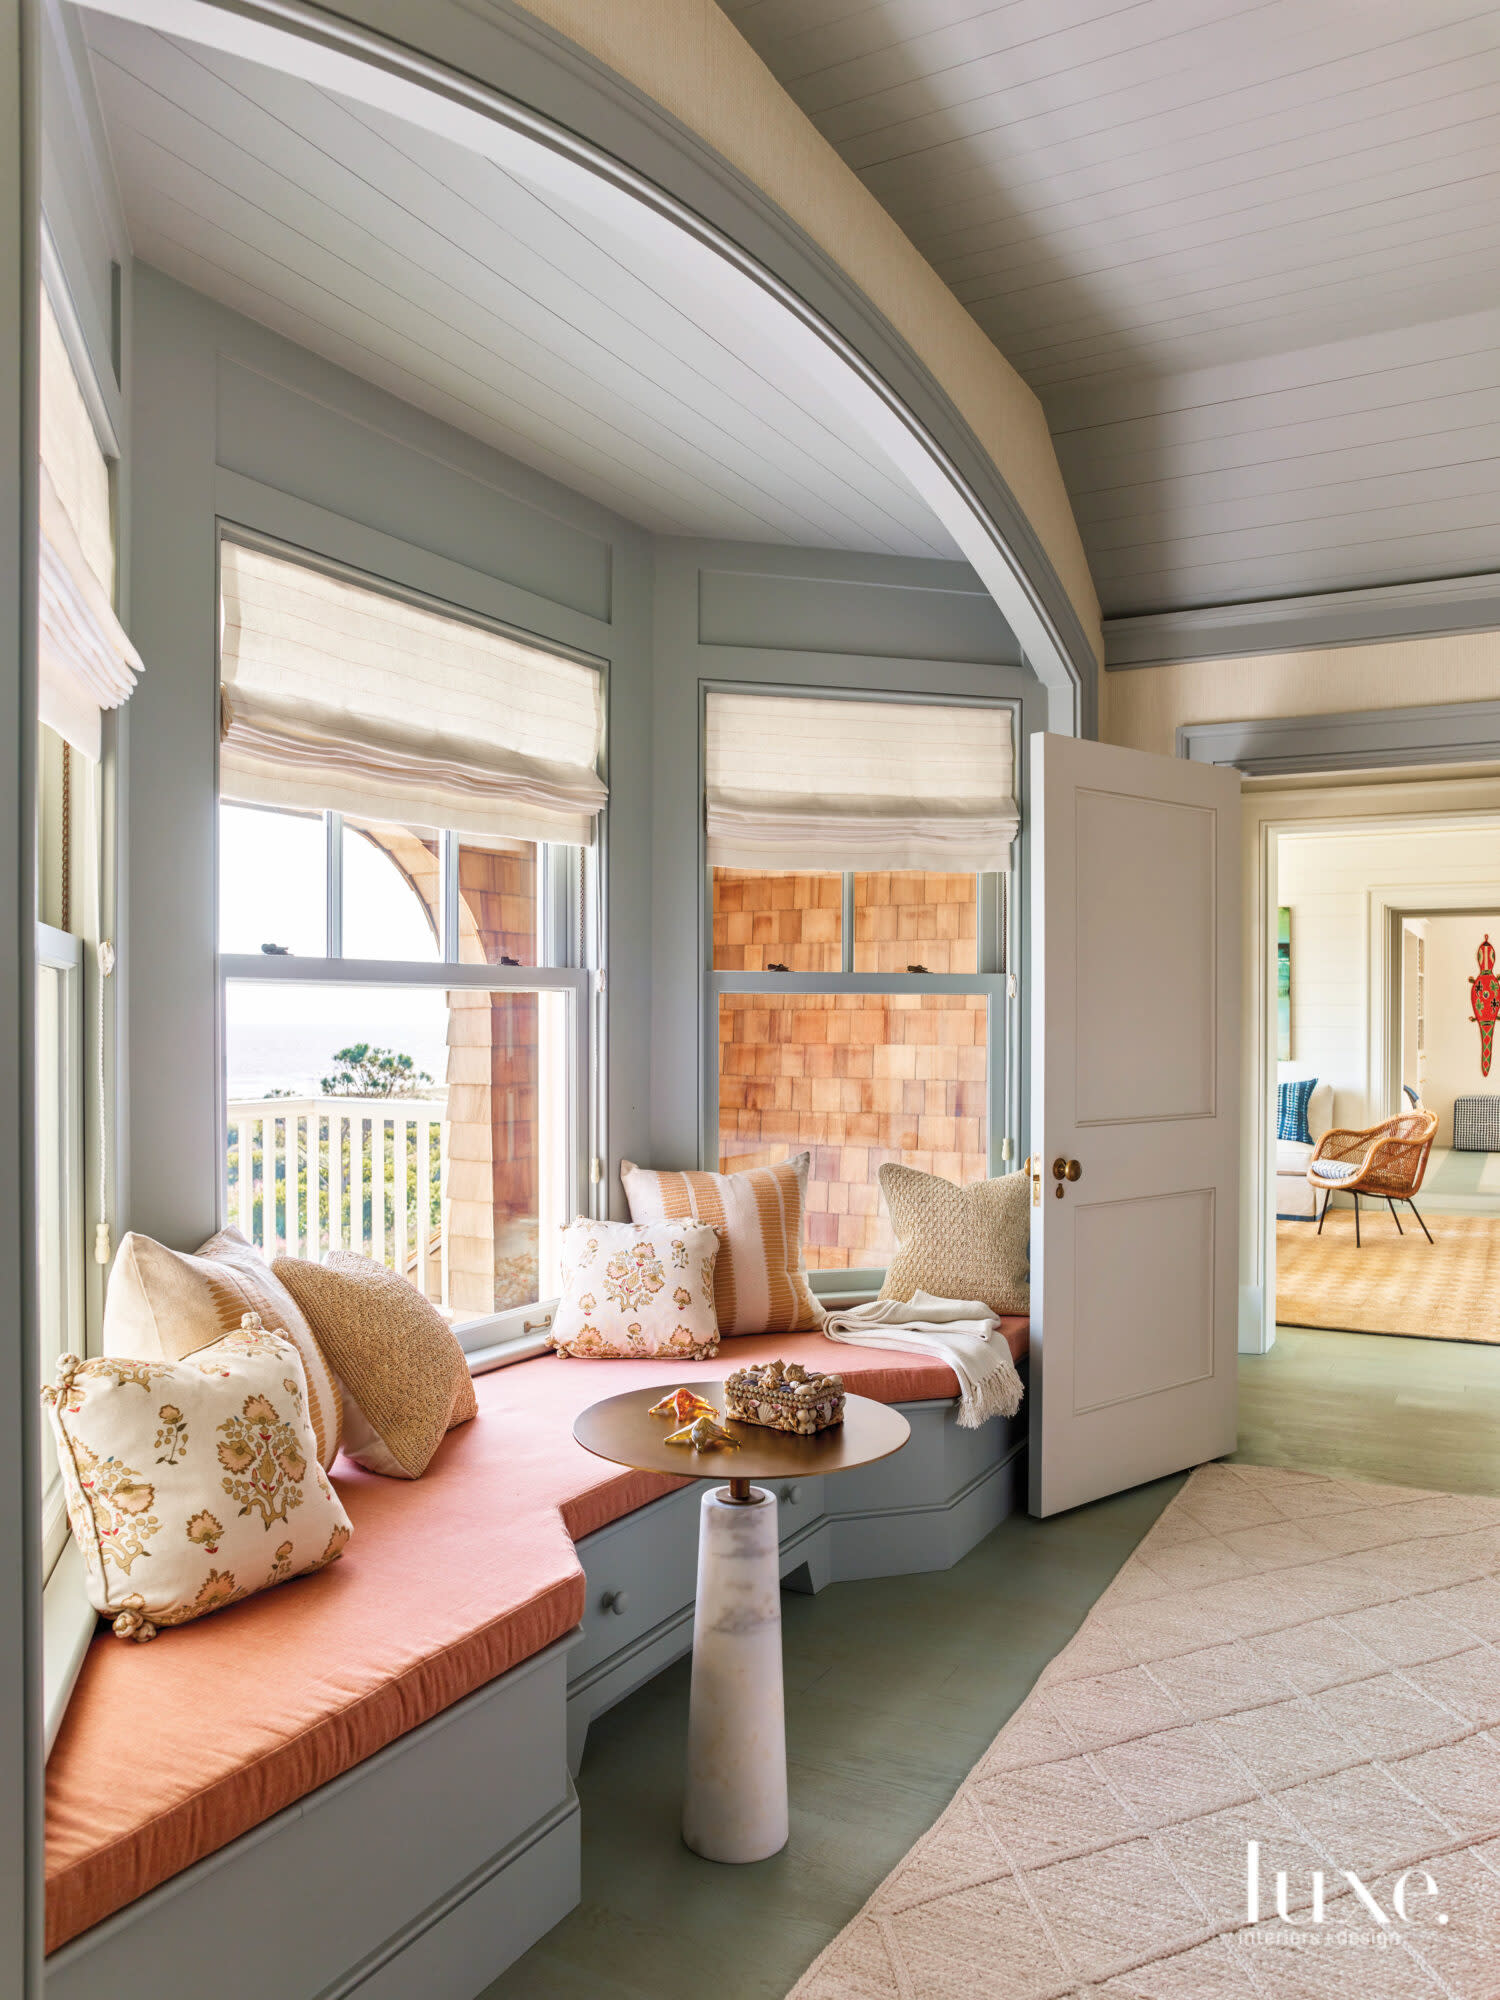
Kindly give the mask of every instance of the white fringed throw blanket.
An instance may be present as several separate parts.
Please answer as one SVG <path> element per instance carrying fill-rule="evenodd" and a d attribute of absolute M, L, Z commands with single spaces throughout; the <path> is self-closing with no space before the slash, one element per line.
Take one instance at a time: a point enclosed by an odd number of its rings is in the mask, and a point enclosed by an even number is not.
<path fill-rule="evenodd" d="M 929 1354 L 951 1365 L 960 1383 L 959 1426 L 974 1429 L 992 1416 L 1014 1416 L 1025 1392 L 997 1318 L 983 1302 L 941 1299 L 918 1290 L 909 1301 L 880 1300 L 829 1315 L 822 1330 L 829 1338 L 849 1344 Z"/>

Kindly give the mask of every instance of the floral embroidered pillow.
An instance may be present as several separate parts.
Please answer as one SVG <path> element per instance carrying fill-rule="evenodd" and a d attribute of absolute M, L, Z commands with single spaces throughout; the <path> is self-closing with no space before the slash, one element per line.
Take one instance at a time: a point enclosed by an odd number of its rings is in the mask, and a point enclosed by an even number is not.
<path fill-rule="evenodd" d="M 294 1576 L 324 1567 L 339 1556 L 352 1534 L 347 1515 L 319 1462 L 299 1348 L 285 1336 L 263 1330 L 257 1314 L 245 1314 L 241 1329 L 179 1361 L 62 1357 L 56 1384 L 42 1391 L 56 1441 L 71 1526 L 85 1561 L 89 1599 L 123 1639 L 150 1640 L 159 1627 L 183 1624 Z"/>
<path fill-rule="evenodd" d="M 711 1358 L 718 1352 L 719 1330 L 714 1301 L 714 1274 L 720 1239 L 716 1227 L 687 1220 L 644 1224 L 589 1221 L 581 1218 L 562 1231 L 562 1291 L 549 1338 L 559 1353 L 582 1358 Z"/>

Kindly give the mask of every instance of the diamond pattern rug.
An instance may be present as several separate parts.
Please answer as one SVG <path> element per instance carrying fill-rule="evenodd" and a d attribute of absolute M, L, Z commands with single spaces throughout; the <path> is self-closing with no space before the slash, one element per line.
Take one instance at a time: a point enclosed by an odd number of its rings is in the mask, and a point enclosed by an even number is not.
<path fill-rule="evenodd" d="M 1449 1495 L 1255 1466 L 1210 1465 L 1196 1470 L 929 1831 L 798 1983 L 793 2000 L 1430 2000 L 1495 2000 L 1500 1993 L 1500 1498 Z M 1256 1847 L 1257 1911 L 1249 1909 L 1251 1843 Z"/>

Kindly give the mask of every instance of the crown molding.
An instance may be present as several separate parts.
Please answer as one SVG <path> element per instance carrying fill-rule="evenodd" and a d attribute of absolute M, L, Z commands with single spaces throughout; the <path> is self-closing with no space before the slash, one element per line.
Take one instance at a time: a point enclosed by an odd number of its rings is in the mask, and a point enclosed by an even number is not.
<path fill-rule="evenodd" d="M 1185 662 L 1381 643 L 1404 638 L 1453 634 L 1500 628 L 1500 571 L 1365 589 L 1189 609 L 1104 620 L 1107 671 L 1113 672 Z"/>

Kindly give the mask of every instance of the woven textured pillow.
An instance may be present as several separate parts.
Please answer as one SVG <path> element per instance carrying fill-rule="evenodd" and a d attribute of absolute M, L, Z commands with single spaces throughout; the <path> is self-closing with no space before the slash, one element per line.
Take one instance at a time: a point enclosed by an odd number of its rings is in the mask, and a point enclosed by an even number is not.
<path fill-rule="evenodd" d="M 117 1636 L 141 1641 L 337 1559 L 351 1535 L 348 1517 L 317 1459 L 298 1347 L 246 1314 L 242 1328 L 180 1360 L 62 1357 L 57 1383 L 42 1392 L 56 1442 L 70 1522 L 84 1560 L 90 1603 L 113 1621 Z"/>
<path fill-rule="evenodd" d="M 478 1406 L 464 1351 L 446 1322 L 420 1291 L 401 1275 L 355 1253 L 334 1250 L 323 1264 L 281 1257 L 271 1268 L 298 1304 L 343 1391 L 343 1449 L 348 1456 L 371 1471 L 394 1477 L 417 1478 L 424 1472 L 448 1430 L 475 1417 Z"/>
<path fill-rule="evenodd" d="M 558 1353 L 577 1358 L 712 1358 L 718 1351 L 720 1332 L 715 1309 L 715 1269 L 721 1246 L 717 1229 L 690 1221 L 623 1223 L 580 1218 L 562 1231 L 562 1291 L 548 1338 Z"/>
<path fill-rule="evenodd" d="M 105 1355 L 132 1359 L 176 1361 L 194 1353 L 238 1329 L 246 1312 L 255 1312 L 266 1330 L 282 1333 L 293 1342 L 301 1359 L 319 1463 L 327 1470 L 339 1452 L 341 1439 L 341 1401 L 336 1383 L 300 1310 L 259 1253 L 232 1227 L 209 1238 L 194 1255 L 173 1251 L 145 1236 L 130 1232 L 123 1237 L 109 1278 L 103 1324 Z"/>
<path fill-rule="evenodd" d="M 890 1162 L 880 1168 L 879 1182 L 899 1245 L 879 1295 L 883 1299 L 909 1300 L 919 1290 L 940 1298 L 984 1301 L 996 1314 L 1029 1314 L 1030 1175 L 1020 1172 L 963 1186 Z"/>
<path fill-rule="evenodd" d="M 812 1291 L 801 1256 L 810 1154 L 805 1152 L 776 1166 L 727 1175 L 702 1171 L 653 1171 L 622 1161 L 621 1178 L 634 1222 L 694 1219 L 717 1227 L 722 1237 L 715 1278 L 715 1300 L 719 1332 L 724 1336 L 792 1333 L 820 1328 L 825 1316 Z"/>

